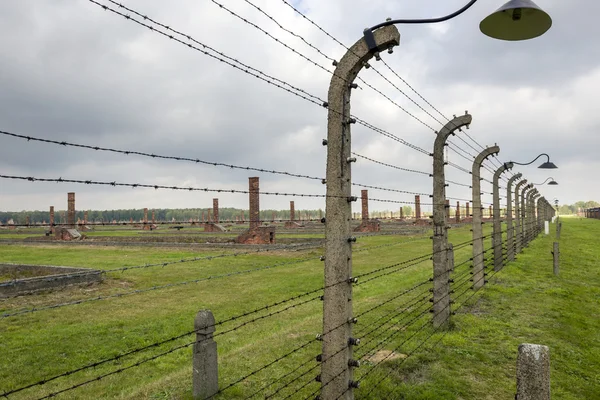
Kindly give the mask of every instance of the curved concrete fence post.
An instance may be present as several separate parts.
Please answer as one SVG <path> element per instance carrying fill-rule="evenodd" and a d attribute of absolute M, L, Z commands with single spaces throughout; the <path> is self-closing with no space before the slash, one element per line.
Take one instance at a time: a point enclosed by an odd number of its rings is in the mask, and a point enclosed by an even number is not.
<path fill-rule="evenodd" d="M 344 55 L 338 63 L 330 82 L 327 104 L 322 104 L 328 108 L 326 186 L 326 227 L 323 317 L 322 352 L 321 357 L 321 399 L 354 399 L 353 388 L 356 384 L 353 380 L 353 347 L 357 342 L 352 336 L 352 323 L 353 319 L 352 306 L 352 242 L 357 240 L 351 236 L 352 203 L 358 199 L 351 196 L 351 163 L 357 160 L 351 156 L 351 126 L 356 120 L 351 117 L 350 108 L 351 91 L 358 86 L 353 82 L 361 70 L 374 55 L 369 49 L 365 40 L 361 37 Z M 378 52 L 389 49 L 400 44 L 400 35 L 396 27 L 389 26 L 374 31 L 374 38 Z"/>
<path fill-rule="evenodd" d="M 507 187 L 507 212 L 506 216 L 507 226 L 507 261 L 513 261 L 515 257 L 515 235 L 513 219 L 513 189 L 512 187 L 515 181 L 520 179 L 523 175 L 520 173 L 514 175 L 508 180 Z"/>
<path fill-rule="evenodd" d="M 498 154 L 500 150 L 498 146 L 493 146 L 487 148 L 477 155 L 473 163 L 472 170 L 472 194 L 473 208 L 472 212 L 473 218 L 472 224 L 473 240 L 473 289 L 477 289 L 484 285 L 484 255 L 483 250 L 484 244 L 482 224 L 481 186 L 481 181 L 480 170 L 483 162 L 489 157 L 493 155 Z"/>
<path fill-rule="evenodd" d="M 433 324 L 435 328 L 448 326 L 450 315 L 450 293 L 448 259 L 447 250 L 448 246 L 447 231 L 447 214 L 449 210 L 445 192 L 444 151 L 448 137 L 464 126 L 468 127 L 472 120 L 471 115 L 465 114 L 450 121 L 438 132 L 434 143 L 433 158 L 433 234 L 432 238 L 433 242 Z"/>
<path fill-rule="evenodd" d="M 502 232 L 501 223 L 500 197 L 499 190 L 499 180 L 501 175 L 508 170 L 512 169 L 513 163 L 509 162 L 504 164 L 496 170 L 493 176 L 493 234 L 492 238 L 494 261 L 494 271 L 498 271 L 502 269 L 503 263 Z"/>

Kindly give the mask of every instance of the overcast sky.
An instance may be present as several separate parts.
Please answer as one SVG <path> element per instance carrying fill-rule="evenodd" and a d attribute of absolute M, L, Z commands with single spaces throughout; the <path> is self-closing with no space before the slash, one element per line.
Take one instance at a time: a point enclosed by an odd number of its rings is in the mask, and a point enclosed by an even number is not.
<path fill-rule="evenodd" d="M 320 144 L 325 135 L 328 111 L 105 10 L 87 0 L 7 0 L 0 2 L 0 130 L 42 138 L 292 172 L 320 177 L 325 175 L 326 148 Z M 392 54 L 381 55 L 394 70 L 445 116 L 459 115 L 468 110 L 474 120 L 468 133 L 481 145 L 500 145 L 500 160 L 530 161 L 541 152 L 549 153 L 559 170 L 540 170 L 533 166 L 515 169 L 531 182 L 538 183 L 552 175 L 561 185 L 540 187 L 545 198 L 569 204 L 579 200 L 600 200 L 599 114 L 596 99 L 600 87 L 599 2 L 579 0 L 541 0 L 537 1 L 553 18 L 553 26 L 544 36 L 521 43 L 492 40 L 479 32 L 478 22 L 501 5 L 503 0 L 481 0 L 463 15 L 440 25 L 400 26 L 401 43 Z M 319 181 L 166 160 L 112 154 L 27 141 L 0 135 L 0 174 L 27 176 L 247 190 L 249 176 L 260 176 L 261 191 L 325 194 L 325 187 Z M 326 100 L 330 75 L 207 0 L 120 0 L 123 4 L 251 66 Z M 0 179 L 0 210 L 45 210 L 51 205 L 66 209 L 66 192 L 76 191 L 77 209 L 156 208 L 210 207 L 212 197 L 219 197 L 221 207 L 247 207 L 247 195 L 86 186 L 76 184 L 23 182 Z M 294 5 L 347 46 L 357 42 L 364 28 L 391 18 L 421 18 L 446 15 L 463 5 L 465 0 L 432 1 L 346 0 L 295 0 Z M 351 111 L 359 117 L 431 152 L 434 132 L 361 83 L 362 90 L 353 90 Z M 353 151 L 387 163 L 424 172 L 432 171 L 432 158 L 356 124 L 352 129 Z M 428 194 L 433 191 L 430 177 L 398 170 L 360 160 L 353 167 L 353 182 Z M 282 24 L 338 61 L 345 50 L 279 0 L 250 0 Z M 265 17 L 243 0 L 217 0 L 320 65 L 333 71 L 331 62 Z M 441 125 L 370 69 L 359 75 L 435 130 Z M 262 195 L 260 207 L 285 209 L 293 199 L 297 209 L 324 208 L 324 200 Z M 446 121 L 381 64 L 372 60 L 373 66 L 441 122 Z M 413 195 L 370 189 L 370 197 L 413 202 Z M 447 179 L 469 185 L 470 175 L 447 166 Z M 449 197 L 470 198 L 470 188 L 452 185 L 446 190 Z M 400 204 L 371 202 L 371 210 L 397 210 Z M 450 151 L 449 160 L 471 170 L 471 162 Z M 455 137 L 451 141 L 471 154 L 476 152 Z M 483 190 L 491 193 L 491 184 L 483 182 Z M 107 0 L 97 2 L 119 9 Z M 494 170 L 499 164 L 487 163 Z"/>

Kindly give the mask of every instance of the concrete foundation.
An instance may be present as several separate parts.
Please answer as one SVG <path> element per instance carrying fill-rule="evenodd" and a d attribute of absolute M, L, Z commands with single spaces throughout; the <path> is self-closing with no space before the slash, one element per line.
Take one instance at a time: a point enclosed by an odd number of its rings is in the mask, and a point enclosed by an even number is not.
<path fill-rule="evenodd" d="M 5 298 L 28 294 L 33 294 L 40 291 L 55 290 L 74 285 L 83 285 L 101 281 L 102 279 L 102 271 L 88 269 L 68 267 L 38 265 L 16 264 L 8 264 L 2 263 L 0 266 L 0 277 L 9 277 L 4 281 L 0 281 L 0 298 Z"/>

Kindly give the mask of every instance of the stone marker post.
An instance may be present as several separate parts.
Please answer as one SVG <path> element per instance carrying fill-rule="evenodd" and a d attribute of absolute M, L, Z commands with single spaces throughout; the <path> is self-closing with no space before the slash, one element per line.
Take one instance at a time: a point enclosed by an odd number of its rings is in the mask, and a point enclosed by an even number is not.
<path fill-rule="evenodd" d="M 202 310 L 197 313 L 194 323 L 194 328 L 196 331 L 196 342 L 193 348 L 193 395 L 195 399 L 203 400 L 208 399 L 215 395 L 218 391 L 218 370 L 217 343 L 213 340 L 213 335 L 215 331 L 215 320 L 211 310 Z"/>
<path fill-rule="evenodd" d="M 494 271 L 498 271 L 502 269 L 503 263 L 502 229 L 500 204 L 499 183 L 500 176 L 506 171 L 512 169 L 513 163 L 509 162 L 504 164 L 496 170 L 493 176 L 493 229 L 492 242 L 494 261 Z"/>
<path fill-rule="evenodd" d="M 446 199 L 445 185 L 444 152 L 448 137 L 472 122 L 472 116 L 466 113 L 464 116 L 456 117 L 445 125 L 436 135 L 433 152 L 433 226 L 434 230 L 432 238 L 433 242 L 433 324 L 434 328 L 448 327 L 451 312 L 450 305 L 450 293 L 449 276 L 450 270 L 448 266 L 449 255 L 447 253 L 448 249 L 447 224 L 449 217 L 449 200 Z"/>
<path fill-rule="evenodd" d="M 321 391 L 320 398 L 328 400 L 332 399 L 350 400 L 354 398 L 353 388 L 359 385 L 353 379 L 353 369 L 357 362 L 353 357 L 353 346 L 360 342 L 352 336 L 353 313 L 352 308 L 352 242 L 357 240 L 350 236 L 352 211 L 351 202 L 358 200 L 351 196 L 351 163 L 356 160 L 351 154 L 351 124 L 355 122 L 350 113 L 350 99 L 352 89 L 358 87 L 353 82 L 359 72 L 375 54 L 370 52 L 365 40 L 361 38 L 347 51 L 338 63 L 331 79 L 328 94 L 328 116 L 326 186 L 327 195 L 326 204 L 325 276 L 324 284 L 322 352 L 321 357 Z M 378 52 L 399 45 L 400 36 L 396 26 L 389 26 L 374 31 L 374 38 Z"/>
<path fill-rule="evenodd" d="M 473 289 L 477 290 L 484 285 L 485 281 L 484 268 L 484 244 L 482 224 L 482 214 L 483 208 L 481 204 L 481 180 L 480 171 L 482 163 L 491 155 L 498 154 L 500 150 L 498 146 L 493 146 L 487 148 L 477 155 L 473 163 L 472 170 L 472 184 L 473 218 L 472 223 L 473 253 Z"/>
<path fill-rule="evenodd" d="M 517 393 L 514 400 L 550 400 L 550 362 L 549 347 L 535 344 L 522 344 L 518 347 L 517 370 Z"/>
<path fill-rule="evenodd" d="M 515 232 L 513 226 L 513 197 L 512 186 L 514 182 L 522 177 L 522 173 L 517 173 L 510 178 L 507 183 L 507 208 L 506 212 L 507 232 L 507 261 L 513 261 L 515 258 Z"/>

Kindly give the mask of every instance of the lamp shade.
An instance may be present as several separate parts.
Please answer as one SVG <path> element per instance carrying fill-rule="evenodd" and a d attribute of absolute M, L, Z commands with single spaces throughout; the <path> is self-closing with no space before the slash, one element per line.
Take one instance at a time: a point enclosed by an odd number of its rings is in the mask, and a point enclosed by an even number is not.
<path fill-rule="evenodd" d="M 558 184 L 555 180 L 551 180 L 548 184 L 549 185 L 558 185 Z"/>
<path fill-rule="evenodd" d="M 490 37 L 503 40 L 514 41 L 531 39 L 539 36 L 545 33 L 552 25 L 552 21 L 549 15 L 530 0 L 511 0 L 480 22 L 480 28 L 481 32 Z"/>
<path fill-rule="evenodd" d="M 547 161 L 540 165 L 538 168 L 543 169 L 557 169 L 558 167 L 553 163 L 549 161 Z"/>

